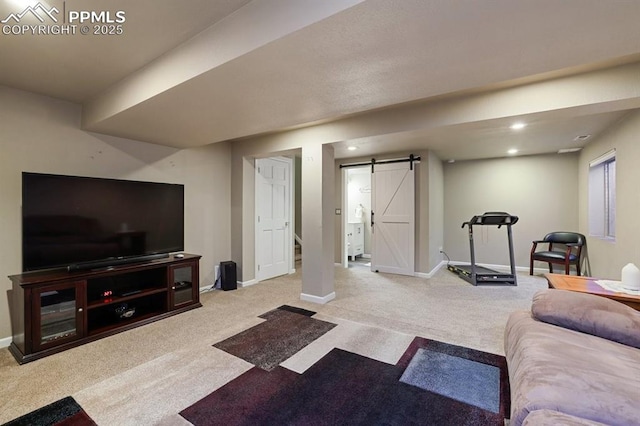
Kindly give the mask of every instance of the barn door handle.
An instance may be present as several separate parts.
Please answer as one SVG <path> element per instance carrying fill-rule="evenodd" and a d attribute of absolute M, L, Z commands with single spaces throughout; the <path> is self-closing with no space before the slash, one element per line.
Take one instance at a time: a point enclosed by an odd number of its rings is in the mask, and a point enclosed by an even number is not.
<path fill-rule="evenodd" d="M 374 213 L 375 212 L 371 211 L 371 227 L 375 226 L 374 225 Z"/>

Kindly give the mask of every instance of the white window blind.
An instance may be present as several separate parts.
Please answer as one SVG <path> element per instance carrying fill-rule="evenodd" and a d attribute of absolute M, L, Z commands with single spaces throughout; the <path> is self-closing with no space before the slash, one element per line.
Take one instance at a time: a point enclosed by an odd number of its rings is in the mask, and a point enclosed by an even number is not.
<path fill-rule="evenodd" d="M 601 238 L 615 238 L 616 198 L 616 164 L 615 160 L 616 150 L 611 150 L 590 162 L 589 165 L 588 199 L 589 211 L 588 210 L 589 235 Z"/>

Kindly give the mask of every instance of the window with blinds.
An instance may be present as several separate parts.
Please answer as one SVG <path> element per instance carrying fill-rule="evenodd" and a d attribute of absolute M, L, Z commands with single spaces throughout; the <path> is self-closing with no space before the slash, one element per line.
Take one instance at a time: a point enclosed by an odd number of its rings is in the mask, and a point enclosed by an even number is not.
<path fill-rule="evenodd" d="M 616 218 L 616 151 L 612 150 L 590 162 L 589 167 L 589 180 L 588 199 L 589 209 L 588 213 L 589 227 L 589 236 L 615 240 Z"/>

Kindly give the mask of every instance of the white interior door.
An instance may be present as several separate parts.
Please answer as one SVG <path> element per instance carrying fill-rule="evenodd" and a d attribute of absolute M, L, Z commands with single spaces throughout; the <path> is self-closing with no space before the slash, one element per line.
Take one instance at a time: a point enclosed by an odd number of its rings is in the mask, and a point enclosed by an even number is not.
<path fill-rule="evenodd" d="M 373 244 L 371 270 L 375 271 L 407 275 L 414 275 L 415 209 L 415 190 L 414 171 L 410 166 L 410 162 L 395 163 L 375 165 L 374 172 L 372 176 L 372 230 Z"/>
<path fill-rule="evenodd" d="M 257 214 L 256 237 L 256 277 L 259 281 L 283 275 L 288 273 L 292 249 L 291 218 L 291 179 L 292 163 L 290 159 L 278 157 L 279 158 L 256 159 L 256 210 Z"/>

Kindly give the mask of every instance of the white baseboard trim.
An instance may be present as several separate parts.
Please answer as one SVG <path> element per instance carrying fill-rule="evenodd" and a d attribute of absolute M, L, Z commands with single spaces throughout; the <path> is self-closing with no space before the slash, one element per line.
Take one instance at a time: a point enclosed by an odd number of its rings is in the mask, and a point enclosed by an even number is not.
<path fill-rule="evenodd" d="M 335 299 L 336 295 L 335 292 L 333 292 L 323 297 L 301 293 L 300 298 L 301 300 L 318 304 L 325 304 L 334 299 Z"/>
<path fill-rule="evenodd" d="M 291 274 L 295 274 L 296 273 L 296 269 L 295 268 L 291 268 L 289 271 L 290 276 Z"/>
<path fill-rule="evenodd" d="M 0 348 L 4 348 L 9 347 L 12 341 L 12 339 L 11 337 L 8 337 L 0 339 Z"/>
<path fill-rule="evenodd" d="M 362 254 L 362 256 L 361 254 L 362 258 L 371 259 L 371 254 Z"/>
<path fill-rule="evenodd" d="M 237 282 L 238 286 L 242 288 L 257 284 L 258 282 L 260 282 L 255 279 L 251 279 L 253 280 L 243 281 L 239 281 Z"/>
<path fill-rule="evenodd" d="M 417 272 L 413 275 L 420 278 L 431 279 L 438 271 L 444 267 L 446 267 L 446 262 L 443 260 L 437 265 L 431 271 L 427 273 L 421 272 Z"/>
<path fill-rule="evenodd" d="M 255 279 L 251 279 L 253 280 L 245 281 L 246 282 L 237 281 L 237 285 L 240 289 L 241 288 L 247 287 L 259 283 L 257 282 L 260 282 Z M 214 284 L 202 287 L 199 288 L 200 292 L 200 293 L 207 292 L 213 290 L 214 290 L 215 284 Z"/>

